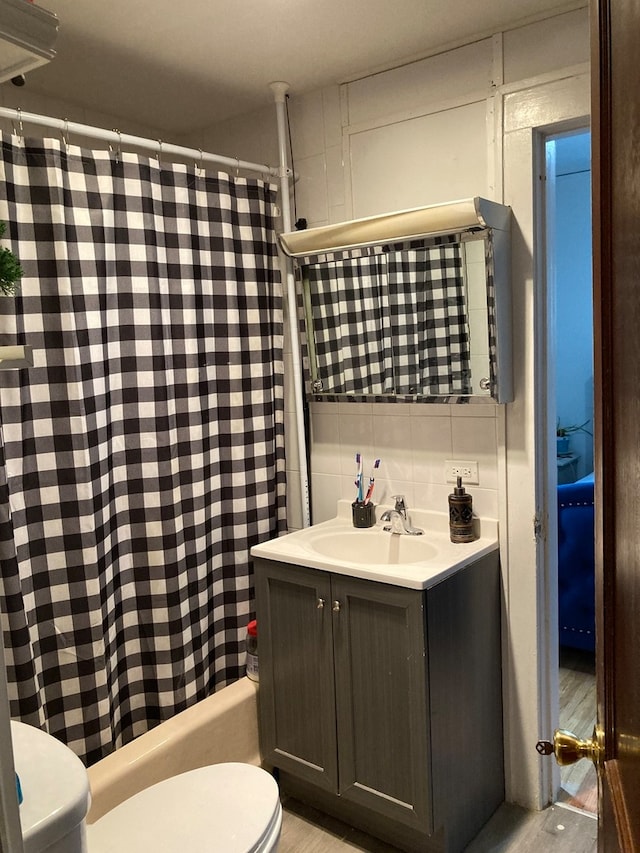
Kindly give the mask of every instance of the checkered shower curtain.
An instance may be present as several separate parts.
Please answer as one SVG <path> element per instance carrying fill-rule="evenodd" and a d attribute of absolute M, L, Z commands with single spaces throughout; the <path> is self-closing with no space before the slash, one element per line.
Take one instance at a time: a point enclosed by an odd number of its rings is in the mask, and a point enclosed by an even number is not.
<path fill-rule="evenodd" d="M 313 323 L 311 347 L 314 353 L 322 391 L 330 394 L 452 396 L 470 394 L 471 378 L 467 305 L 460 243 L 436 239 L 331 253 L 301 259 L 303 278 L 307 282 Z"/>
<path fill-rule="evenodd" d="M 13 716 L 50 731 L 90 763 L 243 674 L 245 629 L 254 605 L 249 547 L 281 532 L 285 521 L 282 329 L 282 303 L 273 227 L 275 189 L 261 181 L 211 174 L 137 155 L 85 150 L 50 140 L 22 140 L 3 135 L 0 168 L 0 219 L 7 222 L 8 245 L 18 254 L 25 273 L 18 297 L 0 299 L 0 344 L 28 343 L 35 348 L 33 369 L 0 373 L 0 595 Z"/>

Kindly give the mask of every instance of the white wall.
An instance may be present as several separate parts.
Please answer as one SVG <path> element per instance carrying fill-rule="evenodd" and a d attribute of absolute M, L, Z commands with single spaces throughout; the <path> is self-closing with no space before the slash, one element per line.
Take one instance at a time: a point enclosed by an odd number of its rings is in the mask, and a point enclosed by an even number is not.
<path fill-rule="evenodd" d="M 553 635 L 548 585 L 533 527 L 534 514 L 542 513 L 536 475 L 539 454 L 538 405 L 535 395 L 536 350 L 533 333 L 540 309 L 533 272 L 536 264 L 534 166 L 538 129 L 567 122 L 585 122 L 589 107 L 589 12 L 583 8 L 347 84 L 296 96 L 294 80 L 289 104 L 295 169 L 297 173 L 295 216 L 304 216 L 312 226 L 385 211 L 480 194 L 513 206 L 513 260 L 512 269 L 515 402 L 504 407 L 487 404 L 468 406 L 311 403 L 311 480 L 314 521 L 333 515 L 336 499 L 353 497 L 354 452 L 360 450 L 368 461 L 379 455 L 383 459 L 376 495 L 378 502 L 397 492 L 405 493 L 409 505 L 446 511 L 445 458 L 479 460 L 480 484 L 470 488 L 476 512 L 500 519 L 504 605 L 504 654 L 507 799 L 535 809 L 545 804 L 551 794 L 551 770 L 535 754 L 535 739 L 551 734 L 554 712 Z M 206 145 L 223 153 L 275 160 L 274 123 L 268 111 L 213 127 L 191 144 Z M 299 526 L 295 502 L 297 456 L 290 447 L 291 527 Z M 255 128 L 259 129 L 261 148 L 257 152 Z"/>
<path fill-rule="evenodd" d="M 563 426 L 587 424 L 586 428 L 591 434 L 576 431 L 570 435 L 570 450 L 579 455 L 575 471 L 577 479 L 593 471 L 593 320 L 591 226 L 591 188 L 588 135 L 560 137 L 556 142 L 556 198 L 554 250 L 555 261 L 556 327 L 556 407 L 558 420 Z M 570 151 L 579 144 L 579 161 L 563 164 L 571 156 Z M 563 149 L 569 149 L 563 157 Z"/>
<path fill-rule="evenodd" d="M 10 109 L 19 109 L 25 112 L 62 119 L 108 130 L 118 128 L 121 132 L 152 139 L 164 138 L 166 142 L 176 142 L 152 127 L 87 108 L 61 98 L 57 99 L 46 97 L 33 92 L 30 88 L 28 80 L 24 87 L 16 87 L 10 81 L 0 84 L 0 106 Z M 23 135 L 38 137 L 47 136 L 51 137 L 56 136 L 56 131 L 47 131 L 42 127 L 23 122 Z M 15 121 L 0 118 L 0 129 L 8 133 L 19 132 L 18 112 Z M 104 148 L 104 144 L 72 135 L 67 139 L 70 144 L 85 145 L 89 147 Z"/>

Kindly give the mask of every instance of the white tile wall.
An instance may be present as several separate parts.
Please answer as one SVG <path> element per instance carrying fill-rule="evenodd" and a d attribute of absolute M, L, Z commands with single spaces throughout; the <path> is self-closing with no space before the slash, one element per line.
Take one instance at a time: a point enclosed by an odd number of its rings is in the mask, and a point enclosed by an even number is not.
<path fill-rule="evenodd" d="M 354 499 L 355 453 L 362 452 L 366 479 L 375 458 L 381 458 L 382 462 L 376 476 L 374 503 L 389 503 L 392 495 L 404 494 L 410 507 L 423 507 L 447 512 L 447 497 L 453 487 L 445 481 L 445 459 L 477 460 L 479 467 L 479 485 L 470 487 L 476 513 L 497 519 L 497 493 L 498 481 L 496 439 L 496 405 L 387 404 L 335 403 L 314 402 L 310 405 L 312 438 L 311 449 L 311 479 L 313 499 L 313 522 L 319 522 L 335 516 L 337 499 Z"/>
<path fill-rule="evenodd" d="M 246 116 L 235 117 L 221 123 L 184 137 L 181 144 L 226 156 L 243 159 L 251 162 L 264 163 L 276 166 L 278 161 L 277 121 L 274 107 L 270 106 L 251 114 L 250 123 Z"/>
<path fill-rule="evenodd" d="M 296 173 L 300 173 L 296 185 L 296 213 L 298 217 L 306 217 L 309 227 L 327 224 L 329 203 L 327 183 L 327 163 L 324 153 L 318 153 L 295 162 Z"/>
<path fill-rule="evenodd" d="M 327 147 L 325 155 L 326 159 L 327 199 L 330 210 L 340 206 L 344 207 L 345 201 L 344 172 L 343 149 L 342 144 Z"/>
<path fill-rule="evenodd" d="M 303 97 L 290 98 L 289 105 L 289 112 L 291 120 L 291 129 L 292 145 L 296 161 L 318 154 L 323 154 L 327 145 L 327 138 L 331 139 L 331 134 L 336 134 L 331 119 L 335 122 L 336 116 L 335 96 L 332 98 L 322 90 L 316 90 Z M 328 110 L 325 115 L 325 104 Z M 328 125 L 324 119 L 329 119 Z M 334 139 L 333 144 L 338 144 Z M 329 134 L 328 138 L 325 133 Z"/>

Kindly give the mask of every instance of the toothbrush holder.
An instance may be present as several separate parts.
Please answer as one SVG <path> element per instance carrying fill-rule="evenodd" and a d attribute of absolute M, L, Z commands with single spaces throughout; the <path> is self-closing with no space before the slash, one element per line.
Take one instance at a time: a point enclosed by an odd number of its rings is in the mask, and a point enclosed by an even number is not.
<path fill-rule="evenodd" d="M 368 528 L 373 527 L 376 523 L 375 506 L 372 502 L 366 503 L 362 501 L 354 501 L 352 504 L 352 516 L 353 526 L 357 528 Z"/>

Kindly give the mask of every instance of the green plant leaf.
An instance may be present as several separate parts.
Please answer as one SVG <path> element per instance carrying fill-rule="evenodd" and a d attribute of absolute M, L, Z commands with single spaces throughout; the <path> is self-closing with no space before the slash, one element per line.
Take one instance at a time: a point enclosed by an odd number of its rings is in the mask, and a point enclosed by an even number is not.
<path fill-rule="evenodd" d="M 589 435 L 593 434 L 585 427 L 590 423 L 590 419 L 588 419 L 580 425 L 574 424 L 565 426 L 561 426 L 558 419 L 557 424 L 556 433 L 557 437 L 564 437 L 572 433 L 579 432 L 583 432 Z"/>
<path fill-rule="evenodd" d="M 18 283 L 24 274 L 24 272 L 17 257 L 8 249 L 4 247 L 0 247 L 0 293 L 11 296 L 15 294 L 18 288 Z M 0 221 L 0 239 L 6 231 L 6 224 Z"/>

